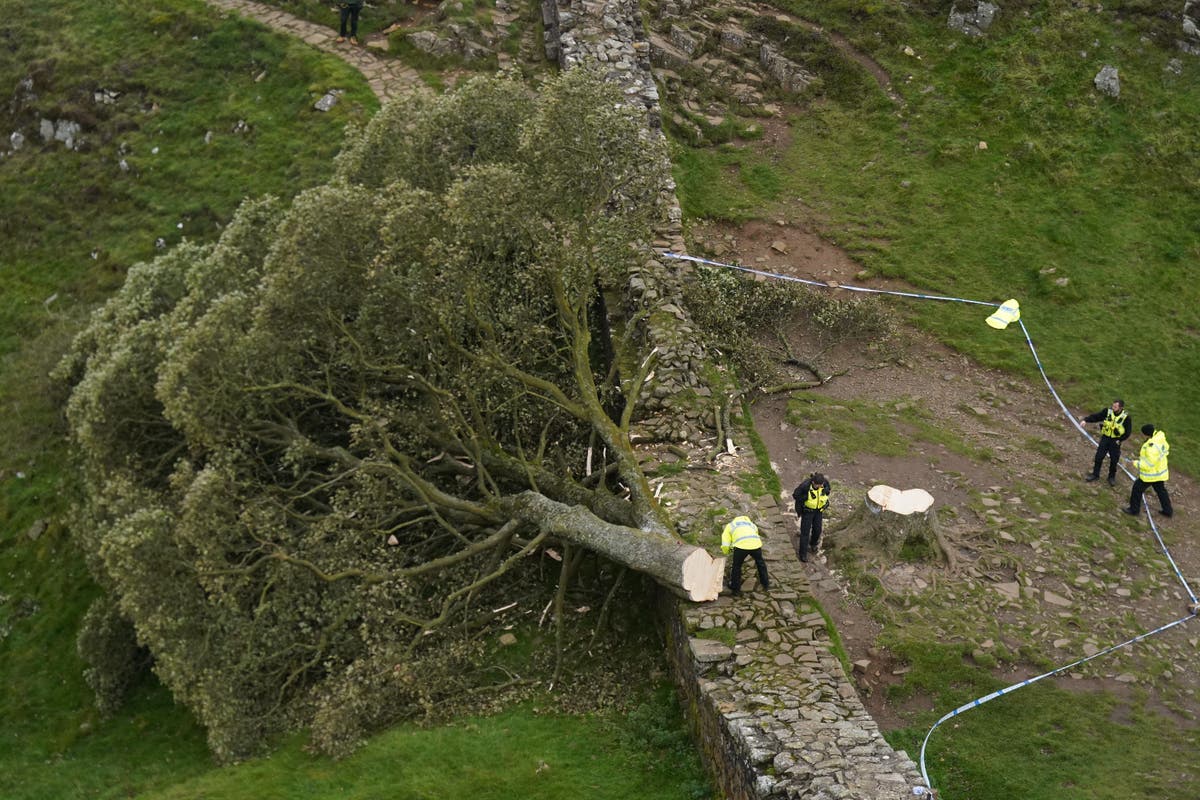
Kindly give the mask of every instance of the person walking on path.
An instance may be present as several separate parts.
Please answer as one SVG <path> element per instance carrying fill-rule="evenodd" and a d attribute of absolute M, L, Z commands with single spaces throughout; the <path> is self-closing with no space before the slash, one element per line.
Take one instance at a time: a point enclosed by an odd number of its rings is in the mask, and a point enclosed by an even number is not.
<path fill-rule="evenodd" d="M 340 16 L 339 36 L 336 41 L 341 43 L 346 41 L 348 24 L 349 23 L 350 44 L 359 45 L 357 34 L 359 15 L 365 0 L 345 0 L 339 4 Z"/>
<path fill-rule="evenodd" d="M 1140 431 L 1147 437 L 1134 464 L 1139 474 L 1133 485 L 1128 506 L 1122 510 L 1129 515 L 1139 515 L 1143 494 L 1147 488 L 1153 488 L 1161 505 L 1163 517 L 1173 517 L 1173 509 L 1166 486 L 1169 475 L 1168 464 L 1169 446 L 1164 433 L 1151 424 L 1145 424 Z"/>
<path fill-rule="evenodd" d="M 800 531 L 798 547 L 798 557 L 801 562 L 807 562 L 810 548 L 815 553 L 819 543 L 822 531 L 823 513 L 828 504 L 831 488 L 829 481 L 820 472 L 814 472 L 794 490 L 795 511 L 800 520 Z"/>
<path fill-rule="evenodd" d="M 759 583 L 765 591 L 770 588 L 766 565 L 762 553 L 762 542 L 756 525 L 746 516 L 738 516 L 723 528 L 721 548 L 722 552 L 727 555 L 733 550 L 732 570 L 729 584 L 732 596 L 740 595 L 742 579 L 742 567 L 748 554 L 754 559 L 757 569 Z"/>
<path fill-rule="evenodd" d="M 1102 422 L 1100 438 L 1094 460 L 1093 471 L 1084 479 L 1090 483 L 1099 479 L 1102 465 L 1106 456 L 1110 458 L 1108 474 L 1108 482 L 1111 487 L 1116 485 L 1116 474 L 1121 453 L 1121 445 L 1132 433 L 1132 422 L 1122 399 L 1115 399 L 1110 407 L 1078 419 L 1081 424 Z"/>

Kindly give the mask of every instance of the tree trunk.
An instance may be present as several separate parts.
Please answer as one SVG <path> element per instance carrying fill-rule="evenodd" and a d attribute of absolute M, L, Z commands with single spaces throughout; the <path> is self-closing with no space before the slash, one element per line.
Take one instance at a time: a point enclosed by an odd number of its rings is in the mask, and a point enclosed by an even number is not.
<path fill-rule="evenodd" d="M 945 558 L 937 526 L 937 519 L 932 507 L 934 498 L 923 489 L 897 490 L 887 485 L 876 485 L 869 490 L 864 499 L 864 504 L 837 528 L 838 536 L 830 541 L 836 547 L 857 544 L 867 545 L 891 557 L 896 557 L 905 543 L 912 539 L 926 543 L 940 557 Z"/>
<path fill-rule="evenodd" d="M 691 601 L 707 601 L 717 599 L 722 583 L 725 558 L 713 558 L 707 551 L 672 538 L 606 522 L 583 507 L 563 504 L 530 490 L 509 499 L 508 510 L 513 516 L 555 537 L 599 553 L 617 563 L 647 575 L 677 594 Z"/>

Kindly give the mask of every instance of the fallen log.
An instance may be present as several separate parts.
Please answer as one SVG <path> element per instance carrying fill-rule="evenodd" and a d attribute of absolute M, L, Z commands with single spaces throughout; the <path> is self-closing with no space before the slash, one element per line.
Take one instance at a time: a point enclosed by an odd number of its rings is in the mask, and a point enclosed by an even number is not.
<path fill-rule="evenodd" d="M 711 556 L 706 550 L 659 534 L 607 522 L 581 506 L 560 503 L 535 492 L 527 491 L 510 500 L 512 515 L 563 541 L 572 543 L 603 555 L 612 561 L 649 576 L 660 584 L 688 600 L 700 602 L 714 600 L 718 597 L 723 581 L 725 558 Z"/>

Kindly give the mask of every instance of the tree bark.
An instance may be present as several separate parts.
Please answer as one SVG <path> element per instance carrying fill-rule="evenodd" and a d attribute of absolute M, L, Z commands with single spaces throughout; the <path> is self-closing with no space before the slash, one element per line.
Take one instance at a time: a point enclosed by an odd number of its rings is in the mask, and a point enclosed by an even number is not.
<path fill-rule="evenodd" d="M 887 485 L 876 485 L 867 492 L 863 504 L 843 523 L 837 527 L 838 534 L 830 543 L 838 547 L 854 544 L 868 545 L 890 557 L 896 557 L 905 543 L 912 539 L 926 543 L 944 560 L 935 511 L 932 507 L 934 498 L 923 489 L 897 490 Z"/>
<path fill-rule="evenodd" d="M 725 558 L 712 556 L 705 550 L 666 536 L 606 522 L 582 507 L 563 504 L 532 491 L 527 491 L 507 500 L 508 513 L 552 536 L 601 554 L 615 562 L 649 576 L 668 589 L 690 601 L 707 601 L 716 599 L 721 588 Z"/>

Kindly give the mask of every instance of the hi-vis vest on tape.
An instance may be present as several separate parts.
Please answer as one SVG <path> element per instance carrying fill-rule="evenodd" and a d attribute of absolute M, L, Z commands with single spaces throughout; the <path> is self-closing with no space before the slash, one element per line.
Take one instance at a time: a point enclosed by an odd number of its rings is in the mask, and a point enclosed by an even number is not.
<path fill-rule="evenodd" d="M 1115 439 L 1119 438 L 1125 433 L 1124 423 L 1128 415 L 1124 410 L 1118 415 L 1113 413 L 1110 407 L 1107 412 L 1107 416 L 1102 425 L 1101 433 L 1103 436 Z"/>
<path fill-rule="evenodd" d="M 829 501 L 828 495 L 825 492 L 823 486 L 814 484 L 809 487 L 804 505 L 805 508 L 817 510 L 823 510 L 827 505 Z"/>
<path fill-rule="evenodd" d="M 739 516 L 725 526 L 722 535 L 721 549 L 723 553 L 729 553 L 731 548 L 751 550 L 760 548 L 762 544 L 757 527 L 747 516 Z"/>
<path fill-rule="evenodd" d="M 999 306 L 997 310 L 986 319 L 986 323 L 990 326 L 996 329 L 1004 329 L 1010 324 L 1020 319 L 1019 302 L 1015 299 L 1009 299 Z"/>
<path fill-rule="evenodd" d="M 1149 483 L 1169 480 L 1168 461 L 1169 445 L 1162 431 L 1156 431 L 1152 437 L 1142 446 L 1137 463 L 1140 481 Z"/>

